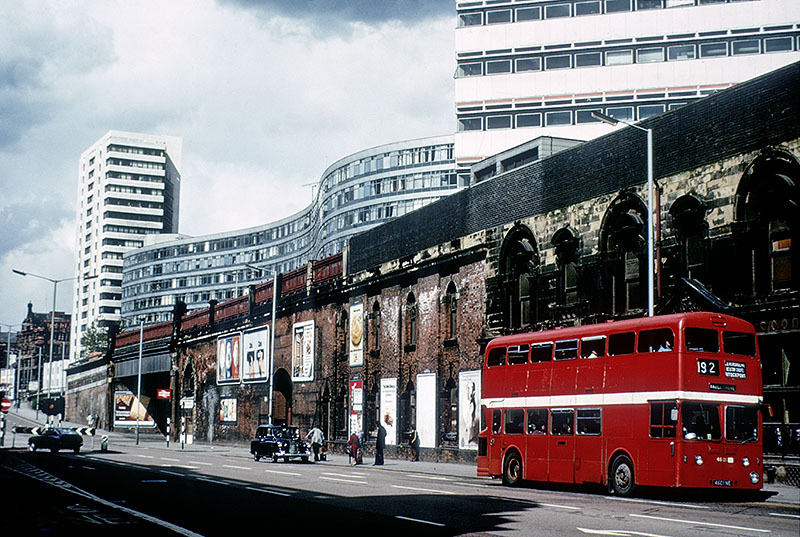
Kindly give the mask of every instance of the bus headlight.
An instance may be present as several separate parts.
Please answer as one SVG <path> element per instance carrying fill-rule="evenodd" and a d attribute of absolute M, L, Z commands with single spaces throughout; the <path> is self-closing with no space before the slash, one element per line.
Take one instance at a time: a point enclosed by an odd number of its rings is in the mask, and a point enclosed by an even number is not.
<path fill-rule="evenodd" d="M 701 455 L 697 455 L 696 454 L 695 461 L 698 466 L 702 466 L 703 464 L 703 459 Z"/>
<path fill-rule="evenodd" d="M 754 485 L 759 483 L 760 479 L 758 472 L 752 472 L 751 471 L 750 476 L 751 481 Z"/>
<path fill-rule="evenodd" d="M 744 457 L 742 460 L 743 465 L 744 467 L 748 467 L 750 465 L 750 461 L 748 457 Z"/>

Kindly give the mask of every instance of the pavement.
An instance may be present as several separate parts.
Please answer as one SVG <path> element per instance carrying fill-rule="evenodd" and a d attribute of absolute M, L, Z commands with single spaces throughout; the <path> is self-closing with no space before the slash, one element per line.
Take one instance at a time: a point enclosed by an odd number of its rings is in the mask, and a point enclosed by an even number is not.
<path fill-rule="evenodd" d="M 381 470 L 406 472 L 463 478 L 476 477 L 476 467 L 471 464 L 433 461 L 386 458 Z M 251 458 L 249 444 L 197 442 L 181 446 L 181 442 L 170 442 L 168 448 L 165 437 L 148 432 L 139 434 L 139 445 L 150 448 L 159 448 L 192 452 L 205 452 L 228 455 L 232 457 Z M 800 510 L 800 487 L 776 483 L 765 483 L 762 490 L 765 494 L 764 503 L 778 505 Z M 99 451 L 103 437 L 107 437 L 109 450 L 113 450 L 115 445 L 132 447 L 137 444 L 135 432 L 109 431 L 97 428 L 94 438 L 85 439 L 84 449 Z M 18 409 L 12 408 L 8 417 L 17 416 L 29 422 L 44 425 L 48 419 L 42 412 L 36 413 L 33 409 L 22 406 Z M 349 466 L 348 458 L 340 454 L 329 454 L 327 464 Z M 5 449 L 12 446 L 11 424 L 6 426 Z M 60 426 L 71 427 L 87 427 L 86 423 L 75 423 L 63 421 Z M 16 448 L 25 447 L 25 440 L 16 439 Z M 372 466 L 366 458 L 364 466 Z"/>

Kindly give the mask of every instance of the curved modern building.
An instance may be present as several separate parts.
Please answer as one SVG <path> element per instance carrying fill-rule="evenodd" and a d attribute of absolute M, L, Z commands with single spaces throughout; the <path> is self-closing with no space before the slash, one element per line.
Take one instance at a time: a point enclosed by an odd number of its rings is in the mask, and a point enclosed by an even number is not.
<path fill-rule="evenodd" d="M 259 268 L 269 272 L 285 273 L 306 264 L 309 260 L 324 258 L 342 250 L 351 236 L 440 199 L 467 185 L 458 183 L 453 152 L 453 136 L 440 136 L 393 143 L 370 148 L 345 157 L 329 166 L 322 175 L 316 197 L 310 206 L 284 219 L 255 227 L 199 237 L 175 235 L 147 235 L 143 246 L 124 255 L 122 280 L 122 321 L 127 324 L 142 319 L 148 324 L 169 320 L 176 300 L 184 301 L 190 310 L 206 307 L 209 300 L 225 300 L 241 294 L 248 285 L 264 280 Z"/>

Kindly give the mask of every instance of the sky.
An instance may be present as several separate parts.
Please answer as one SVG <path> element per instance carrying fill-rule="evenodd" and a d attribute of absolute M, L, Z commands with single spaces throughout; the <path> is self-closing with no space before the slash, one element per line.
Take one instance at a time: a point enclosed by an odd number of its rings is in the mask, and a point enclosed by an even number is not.
<path fill-rule="evenodd" d="M 183 139 L 179 232 L 190 235 L 204 235 L 264 224 L 293 214 L 312 202 L 312 187 L 331 163 L 353 153 L 382 143 L 454 133 L 453 89 L 455 6 L 453 0 L 203 0 L 138 1 L 0 0 L 0 273 L 0 324 L 13 325 L 23 321 L 30 301 L 37 313 L 52 310 L 53 283 L 12 273 L 12 268 L 56 280 L 73 276 L 79 155 L 111 129 L 178 136 Z M 57 284 L 57 310 L 72 312 L 72 281 Z"/>

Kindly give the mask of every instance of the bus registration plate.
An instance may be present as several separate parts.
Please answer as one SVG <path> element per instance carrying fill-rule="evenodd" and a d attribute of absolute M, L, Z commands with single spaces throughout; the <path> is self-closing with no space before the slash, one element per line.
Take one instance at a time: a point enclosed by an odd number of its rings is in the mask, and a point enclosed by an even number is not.
<path fill-rule="evenodd" d="M 732 487 L 733 485 L 732 480 L 713 480 L 712 482 L 713 486 L 724 487 Z"/>

